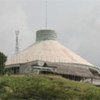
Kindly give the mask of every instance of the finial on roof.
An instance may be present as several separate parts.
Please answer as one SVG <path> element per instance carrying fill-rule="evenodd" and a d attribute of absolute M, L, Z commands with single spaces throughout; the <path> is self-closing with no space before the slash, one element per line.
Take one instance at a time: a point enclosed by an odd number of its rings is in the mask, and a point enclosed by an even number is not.
<path fill-rule="evenodd" d="M 38 41 L 51 40 L 56 40 L 57 39 L 57 35 L 55 31 L 53 30 L 40 30 L 36 32 L 36 43 Z"/>
<path fill-rule="evenodd" d="M 47 15 L 48 15 L 47 12 L 47 8 L 48 4 L 47 6 L 47 0 L 45 1 L 46 3 L 46 15 L 45 24 L 46 30 L 47 28 L 48 23 L 47 20 L 48 22 Z"/>

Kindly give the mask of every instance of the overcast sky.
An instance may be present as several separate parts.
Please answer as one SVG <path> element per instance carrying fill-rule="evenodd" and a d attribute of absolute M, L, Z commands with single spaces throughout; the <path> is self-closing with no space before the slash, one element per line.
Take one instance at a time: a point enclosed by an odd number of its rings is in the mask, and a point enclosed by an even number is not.
<path fill-rule="evenodd" d="M 48 0 L 48 28 L 50 29 L 54 29 L 58 34 L 58 38 L 59 42 L 75 52 L 90 62 L 95 65 L 100 66 L 100 18 L 100 0 Z M 20 31 L 19 40 L 19 44 L 20 50 L 21 50 L 32 44 L 35 40 L 35 32 L 40 29 L 45 29 L 45 0 L 0 0 L 0 51 L 2 51 L 8 56 L 14 55 L 15 51 L 15 30 L 19 30 Z"/>

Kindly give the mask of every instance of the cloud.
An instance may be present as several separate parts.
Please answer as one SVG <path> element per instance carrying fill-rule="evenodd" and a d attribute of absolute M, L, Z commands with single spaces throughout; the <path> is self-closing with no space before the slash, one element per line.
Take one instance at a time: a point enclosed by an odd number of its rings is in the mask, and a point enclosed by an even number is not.
<path fill-rule="evenodd" d="M 53 27 L 54 28 L 59 32 L 59 39 L 62 43 L 63 44 L 67 47 L 71 49 L 80 55 L 85 58 L 92 63 L 98 66 L 99 66 L 99 60 L 97 59 L 100 59 L 100 52 L 99 54 L 100 49 L 99 45 L 100 45 L 99 41 L 100 39 L 100 11 L 100 1 L 96 0 L 97 1 L 92 0 L 92 3 L 90 0 L 86 1 L 73 0 L 75 1 L 71 2 L 73 1 L 69 2 L 65 3 L 65 2 L 60 3 L 58 2 L 57 4 L 52 4 L 52 8 L 50 9 L 54 12 L 50 12 L 50 15 L 52 15 L 51 19 L 49 16 L 49 20 L 51 21 L 49 26 Z M 53 22 L 52 20 L 53 18 Z M 56 5 L 56 8 L 55 6 Z"/>
<path fill-rule="evenodd" d="M 100 52 L 100 42 L 99 44 L 100 38 L 100 1 L 98 0 L 48 0 L 48 28 L 56 30 L 58 34 L 58 39 L 62 44 L 71 49 L 92 63 L 99 66 Z M 11 55 L 14 53 L 15 49 L 15 30 L 20 30 L 20 36 L 19 34 L 20 40 L 20 46 L 21 50 L 31 44 L 35 41 L 35 33 L 38 29 L 42 29 L 45 28 L 45 0 L 0 0 L 0 50 L 4 51 L 7 55 Z"/>
<path fill-rule="evenodd" d="M 15 30 L 20 30 L 21 35 L 20 33 L 19 37 L 20 36 L 21 45 L 20 43 L 21 47 L 21 48 L 25 48 L 22 46 L 28 45 L 28 41 L 26 40 L 29 40 L 31 37 L 31 35 L 29 35 L 31 31 L 30 30 L 28 26 L 27 17 L 26 13 L 24 11 L 16 2 L 17 1 L 13 2 L 4 2 L 6 1 L 0 3 L 1 6 L 0 7 L 0 47 L 1 51 L 5 52 L 7 55 L 11 55 L 14 54 L 15 48 Z"/>

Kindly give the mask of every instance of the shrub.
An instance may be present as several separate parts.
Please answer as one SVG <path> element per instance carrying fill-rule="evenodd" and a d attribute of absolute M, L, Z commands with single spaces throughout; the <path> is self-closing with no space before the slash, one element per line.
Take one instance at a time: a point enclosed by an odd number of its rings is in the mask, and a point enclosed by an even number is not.
<path fill-rule="evenodd" d="M 88 84 L 81 83 L 72 81 L 56 76 L 46 76 L 44 75 L 38 76 L 34 75 L 36 76 L 29 76 L 31 77 L 25 76 L 21 77 L 17 76 L 11 76 L 1 77 L 0 80 L 0 100 L 100 100 L 100 88 L 98 88 L 92 85 Z"/>

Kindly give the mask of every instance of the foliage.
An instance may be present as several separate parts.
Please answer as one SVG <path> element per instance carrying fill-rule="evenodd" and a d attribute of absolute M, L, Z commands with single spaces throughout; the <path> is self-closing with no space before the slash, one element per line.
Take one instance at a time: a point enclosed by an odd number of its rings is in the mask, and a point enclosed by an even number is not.
<path fill-rule="evenodd" d="M 0 53 L 0 75 L 4 73 L 4 69 L 5 63 L 7 59 L 7 58 L 1 51 Z"/>
<path fill-rule="evenodd" d="M 45 76 L 43 75 L 39 76 L 36 75 L 32 76 L 4 76 L 0 78 L 0 100 L 100 100 L 100 88 L 98 88 L 92 85 L 88 84 L 81 83 L 73 81 L 68 80 L 57 76 Z"/>

